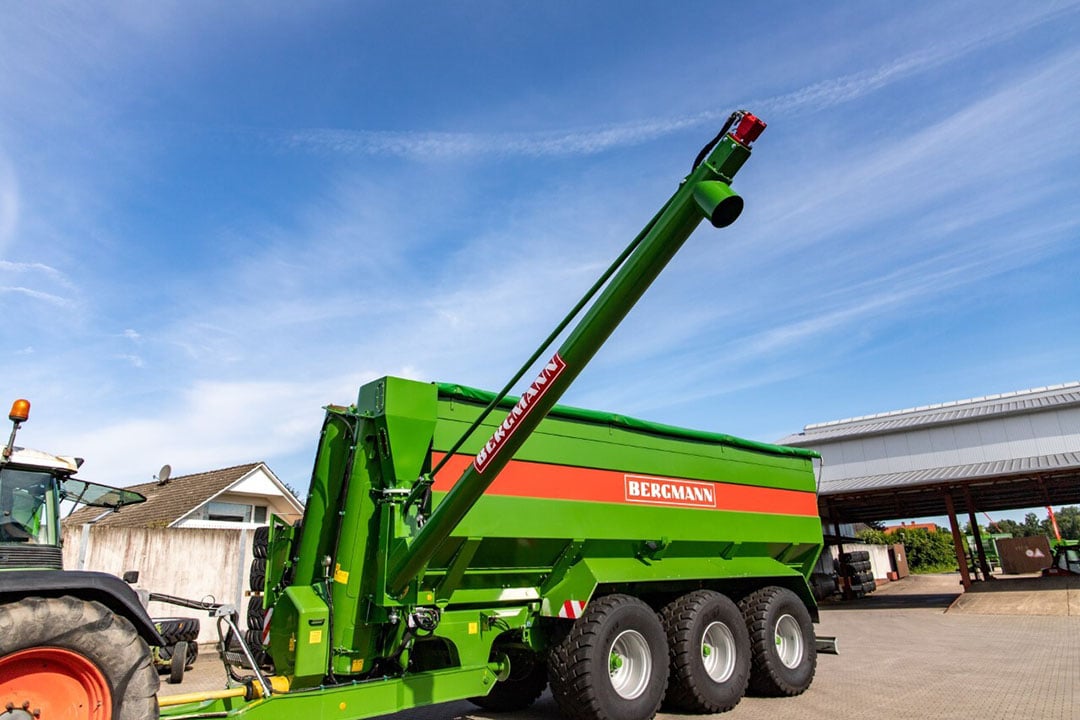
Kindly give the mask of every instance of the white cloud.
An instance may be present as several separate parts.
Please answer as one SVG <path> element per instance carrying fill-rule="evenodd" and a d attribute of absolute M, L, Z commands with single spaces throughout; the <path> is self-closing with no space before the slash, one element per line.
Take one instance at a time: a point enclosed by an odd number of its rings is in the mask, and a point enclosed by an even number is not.
<path fill-rule="evenodd" d="M 29 288 L 16 286 L 0 286 L 0 293 L 7 293 L 20 295 L 52 305 L 59 308 L 69 308 L 73 306 L 73 302 L 69 299 L 63 297 Z"/>
<path fill-rule="evenodd" d="M 133 367 L 142 369 L 146 365 L 140 356 L 131 354 L 120 354 L 115 356 L 118 359 L 128 362 Z"/>
<path fill-rule="evenodd" d="M 68 452 L 89 458 L 82 474 L 91 479 L 121 485 L 148 481 L 163 463 L 173 464 L 174 476 L 259 460 L 273 461 L 314 446 L 320 425 L 321 407 L 329 402 L 353 399 L 360 384 L 374 377 L 374 373 L 345 374 L 317 382 L 251 381 L 197 381 L 184 391 L 175 403 L 152 408 L 152 412 L 134 412 L 121 417 L 98 418 L 96 422 L 82 422 L 83 415 L 92 412 L 91 408 L 79 408 L 79 415 L 63 420 L 48 417 L 40 410 L 37 419 L 50 425 L 49 446 L 57 452 Z M 294 484 L 303 478 L 283 477 Z M 291 472 L 297 468 L 288 463 Z"/>

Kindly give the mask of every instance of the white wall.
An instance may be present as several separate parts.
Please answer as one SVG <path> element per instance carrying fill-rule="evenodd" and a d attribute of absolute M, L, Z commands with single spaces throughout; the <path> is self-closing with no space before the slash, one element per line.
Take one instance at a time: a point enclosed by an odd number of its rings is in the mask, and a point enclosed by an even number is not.
<path fill-rule="evenodd" d="M 814 446 L 824 457 L 823 482 L 893 473 L 1070 452 L 1080 446 L 1080 407 L 1068 407 L 1050 411 L 984 419 L 934 427 L 893 432 L 889 434 L 831 442 L 824 440 Z"/>
<path fill-rule="evenodd" d="M 874 578 L 879 582 L 888 582 L 888 572 L 892 571 L 889 553 L 890 546 L 858 543 L 843 543 L 844 552 L 868 551 Z M 838 557 L 839 551 L 838 546 L 831 546 L 827 549 L 831 555 L 835 566 L 839 565 Z"/>
<path fill-rule="evenodd" d="M 246 629 L 248 574 L 251 558 L 252 530 L 243 529 L 151 529 L 96 526 L 90 528 L 84 553 L 86 557 L 81 569 L 105 572 L 119 576 L 129 570 L 138 570 L 141 578 L 135 587 L 194 600 L 213 599 L 217 602 L 235 604 L 240 612 L 240 630 Z M 215 622 L 204 612 L 153 602 L 147 607 L 151 617 L 198 617 L 201 625 L 199 643 L 212 643 L 218 640 Z M 63 529 L 64 568 L 79 569 L 84 534 L 82 525 Z"/>

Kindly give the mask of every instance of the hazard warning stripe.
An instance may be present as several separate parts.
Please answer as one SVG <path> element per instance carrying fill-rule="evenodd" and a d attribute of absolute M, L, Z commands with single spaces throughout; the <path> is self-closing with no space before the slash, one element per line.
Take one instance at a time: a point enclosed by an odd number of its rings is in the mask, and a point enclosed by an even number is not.
<path fill-rule="evenodd" d="M 586 604 L 584 601 L 576 600 L 566 600 L 558 613 L 560 618 L 578 619 L 582 615 Z"/>
<path fill-rule="evenodd" d="M 676 506 L 709 510 L 770 513 L 787 515 L 819 517 L 815 492 L 755 486 L 732 483 L 694 481 L 672 478 L 650 478 L 623 472 L 516 460 L 512 460 L 496 478 L 486 493 L 490 495 L 639 505 Z M 650 498 L 630 494 L 630 479 L 655 480 L 658 487 L 665 484 L 706 485 L 714 492 L 713 500 L 707 503 L 660 497 Z M 456 455 L 446 465 L 436 478 L 433 487 L 435 492 L 448 492 L 473 459 L 467 455 Z M 433 453 L 433 462 L 438 462 L 443 454 Z"/>
<path fill-rule="evenodd" d="M 261 636 L 261 641 L 263 645 L 267 645 L 269 637 L 271 624 L 271 620 L 273 613 L 273 608 L 269 608 L 265 615 Z"/>

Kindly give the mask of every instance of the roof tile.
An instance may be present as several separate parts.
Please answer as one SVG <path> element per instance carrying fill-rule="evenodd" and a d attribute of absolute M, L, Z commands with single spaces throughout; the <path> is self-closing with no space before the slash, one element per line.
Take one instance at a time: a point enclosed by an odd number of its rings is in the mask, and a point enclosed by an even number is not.
<path fill-rule="evenodd" d="M 247 475 L 264 463 L 257 462 L 195 474 L 173 477 L 163 486 L 156 481 L 130 486 L 124 489 L 140 493 L 147 498 L 146 502 L 121 508 L 118 512 L 108 514 L 94 524 L 113 527 L 167 527 Z M 102 509 L 97 507 L 83 507 L 63 520 L 65 525 L 77 525 L 89 522 L 101 514 Z"/>

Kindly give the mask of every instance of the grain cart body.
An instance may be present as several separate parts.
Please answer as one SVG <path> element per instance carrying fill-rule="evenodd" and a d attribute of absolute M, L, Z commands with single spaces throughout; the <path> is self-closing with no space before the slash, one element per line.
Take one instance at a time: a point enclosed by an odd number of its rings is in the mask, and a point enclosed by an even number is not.
<path fill-rule="evenodd" d="M 723 587 L 730 593 L 743 594 L 767 577 L 797 592 L 813 608 L 805 580 L 823 546 L 811 452 L 646 422 L 619 415 L 556 406 L 527 441 L 433 559 L 422 585 L 437 592 L 441 582 L 471 555 L 464 572 L 441 592 L 452 604 L 513 598 L 539 601 L 541 616 L 577 618 L 598 586 L 658 597 L 685 591 L 688 586 Z M 491 398 L 489 393 L 460 386 L 440 385 L 433 453 L 438 457 Z M 477 442 L 446 466 L 455 470 L 470 462 L 480 448 Z M 451 484 L 435 482 L 436 501 Z"/>

